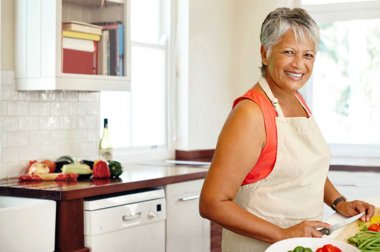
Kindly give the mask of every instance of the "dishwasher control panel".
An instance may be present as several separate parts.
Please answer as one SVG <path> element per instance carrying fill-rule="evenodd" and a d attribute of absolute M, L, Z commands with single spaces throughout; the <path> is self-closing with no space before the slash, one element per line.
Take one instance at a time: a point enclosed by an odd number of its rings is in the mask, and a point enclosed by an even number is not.
<path fill-rule="evenodd" d="M 144 225 L 160 221 L 164 221 L 166 218 L 166 207 L 165 194 L 163 189 L 155 189 L 153 190 L 145 191 L 111 197 L 102 198 L 86 199 L 84 203 L 84 220 L 85 226 L 84 235 L 98 235 L 104 233 L 112 232 L 140 225 Z"/>

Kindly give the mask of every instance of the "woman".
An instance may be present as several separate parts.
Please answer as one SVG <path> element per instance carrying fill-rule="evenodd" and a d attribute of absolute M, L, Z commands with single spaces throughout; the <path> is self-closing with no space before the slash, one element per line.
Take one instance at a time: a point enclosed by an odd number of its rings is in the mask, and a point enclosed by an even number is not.
<path fill-rule="evenodd" d="M 222 245 L 223 251 L 264 251 L 269 244 L 284 239 L 294 237 L 321 237 L 320 228 L 328 228 L 329 224 L 321 222 L 324 202 L 342 215 L 351 216 L 361 212 L 367 212 L 361 220 L 368 220 L 374 213 L 374 206 L 362 201 L 347 201 L 334 187 L 327 177 L 329 166 L 329 150 L 307 106 L 298 91 L 307 81 L 312 73 L 319 37 L 319 27 L 303 8 L 278 8 L 270 13 L 262 24 L 261 35 L 262 78 L 247 93 L 235 100 L 233 108 L 221 132 L 211 166 L 202 190 L 200 202 L 200 212 L 202 216 L 218 223 L 224 227 Z"/>

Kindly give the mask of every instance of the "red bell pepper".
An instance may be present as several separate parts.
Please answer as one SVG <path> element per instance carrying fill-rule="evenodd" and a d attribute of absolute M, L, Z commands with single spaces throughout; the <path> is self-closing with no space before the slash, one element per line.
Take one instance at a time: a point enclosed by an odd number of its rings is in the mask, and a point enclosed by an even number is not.
<path fill-rule="evenodd" d="M 99 160 L 95 162 L 93 166 L 93 177 L 94 179 L 103 178 L 110 178 L 110 171 L 107 162 L 106 162 L 102 160 Z"/>

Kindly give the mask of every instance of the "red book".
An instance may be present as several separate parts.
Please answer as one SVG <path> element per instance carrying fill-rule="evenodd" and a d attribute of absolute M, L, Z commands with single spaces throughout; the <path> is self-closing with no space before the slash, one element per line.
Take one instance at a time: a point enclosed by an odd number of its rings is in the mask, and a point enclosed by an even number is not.
<path fill-rule="evenodd" d="M 69 38 L 64 37 L 62 43 L 63 50 L 62 52 L 63 58 L 62 69 L 63 73 L 88 74 L 98 74 L 97 49 L 97 42 L 88 40 Z"/>

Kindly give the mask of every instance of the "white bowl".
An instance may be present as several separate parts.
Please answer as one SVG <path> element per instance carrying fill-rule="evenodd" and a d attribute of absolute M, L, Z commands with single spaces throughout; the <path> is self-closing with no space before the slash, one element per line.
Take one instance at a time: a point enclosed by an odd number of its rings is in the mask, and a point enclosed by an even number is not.
<path fill-rule="evenodd" d="M 343 252 L 361 252 L 357 248 L 349 244 L 344 242 L 331 239 L 323 238 L 317 238 L 302 237 L 298 238 L 294 238 L 283 240 L 280 241 L 273 244 L 264 251 L 267 252 L 288 252 L 289 250 L 293 250 L 295 247 L 300 246 L 307 247 L 313 250 L 314 251 L 319 248 L 327 244 L 331 244 L 336 247 L 340 248 Z"/>

